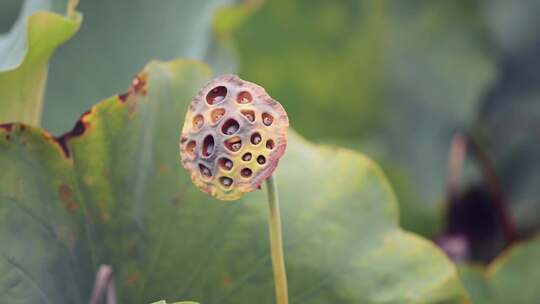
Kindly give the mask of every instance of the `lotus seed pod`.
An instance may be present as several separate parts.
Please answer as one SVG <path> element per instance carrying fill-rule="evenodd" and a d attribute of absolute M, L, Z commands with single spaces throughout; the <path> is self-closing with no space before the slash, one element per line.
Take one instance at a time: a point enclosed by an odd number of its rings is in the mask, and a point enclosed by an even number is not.
<path fill-rule="evenodd" d="M 269 96 L 263 88 L 253 83 L 245 81 L 234 75 L 223 75 L 208 82 L 193 99 L 187 112 L 180 139 L 180 155 L 183 166 L 189 173 L 194 184 L 201 190 L 221 200 L 238 200 L 243 194 L 260 188 L 261 183 L 273 173 L 286 148 L 287 140 L 288 117 L 283 107 Z"/>

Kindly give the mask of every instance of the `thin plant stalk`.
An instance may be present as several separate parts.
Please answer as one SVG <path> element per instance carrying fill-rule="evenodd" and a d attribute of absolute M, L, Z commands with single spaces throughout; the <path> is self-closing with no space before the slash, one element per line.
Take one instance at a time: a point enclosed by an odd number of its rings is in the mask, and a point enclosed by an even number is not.
<path fill-rule="evenodd" d="M 100 304 L 104 294 L 106 294 L 107 304 L 116 304 L 116 290 L 114 282 L 113 271 L 111 265 L 101 265 L 96 276 L 94 287 L 91 298 L 89 304 Z"/>
<path fill-rule="evenodd" d="M 269 207 L 269 230 L 271 250 L 271 255 L 272 261 L 277 304 L 288 304 L 288 292 L 286 271 L 283 248 L 282 234 L 280 212 L 277 185 L 272 175 L 266 181 L 267 192 Z"/>

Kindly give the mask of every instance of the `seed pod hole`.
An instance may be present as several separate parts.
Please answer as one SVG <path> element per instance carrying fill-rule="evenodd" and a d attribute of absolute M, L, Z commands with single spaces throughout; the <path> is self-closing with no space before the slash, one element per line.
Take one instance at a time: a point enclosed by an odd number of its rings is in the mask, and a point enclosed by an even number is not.
<path fill-rule="evenodd" d="M 271 139 L 270 139 L 266 141 L 266 148 L 270 150 L 274 149 L 275 145 L 274 141 Z"/>
<path fill-rule="evenodd" d="M 263 155 L 259 155 L 257 158 L 257 163 L 262 165 L 266 163 L 266 159 Z"/>
<path fill-rule="evenodd" d="M 251 139 L 250 140 L 253 145 L 258 145 L 262 140 L 262 139 L 261 135 L 257 132 L 256 132 L 251 135 Z"/>
<path fill-rule="evenodd" d="M 221 119 L 225 114 L 225 109 L 220 108 L 213 110 L 211 113 L 211 120 L 214 124 L 221 120 Z"/>
<path fill-rule="evenodd" d="M 252 102 L 252 97 L 250 93 L 246 91 L 242 91 L 244 92 L 239 93 L 237 97 L 237 102 L 240 104 L 247 104 Z"/>
<path fill-rule="evenodd" d="M 194 158 L 196 154 L 195 150 L 196 148 L 196 142 L 194 140 L 190 140 L 192 141 L 189 141 L 186 147 L 186 150 L 188 154 L 191 158 Z"/>
<path fill-rule="evenodd" d="M 268 113 L 263 113 L 262 116 L 262 120 L 264 125 L 269 126 L 272 124 L 274 119 L 273 116 Z"/>
<path fill-rule="evenodd" d="M 220 183 L 225 187 L 228 188 L 232 186 L 233 180 L 229 177 L 223 176 L 219 178 Z"/>
<path fill-rule="evenodd" d="M 231 135 L 235 134 L 238 130 L 239 128 L 239 124 L 236 120 L 231 118 L 232 119 L 228 119 L 222 126 L 222 130 L 223 134 L 227 135 Z"/>
<path fill-rule="evenodd" d="M 200 130 L 204 123 L 204 119 L 202 115 L 198 114 L 193 119 L 193 127 L 196 131 Z"/>
<path fill-rule="evenodd" d="M 242 143 L 240 137 L 236 136 L 234 137 L 229 139 L 225 141 L 225 147 L 229 150 L 233 152 L 236 152 L 240 150 L 242 146 Z"/>
<path fill-rule="evenodd" d="M 252 174 L 252 170 L 248 168 L 243 168 L 240 173 L 241 173 L 242 178 L 243 177 L 247 177 L 246 178 L 251 176 Z"/>
<path fill-rule="evenodd" d="M 215 148 L 214 139 L 212 135 L 208 135 L 204 138 L 203 142 L 202 151 L 202 155 L 203 157 L 207 157 L 211 156 L 214 151 Z"/>
<path fill-rule="evenodd" d="M 242 156 L 242 160 L 246 162 L 247 162 L 251 161 L 252 157 L 252 154 L 249 152 L 246 153 Z"/>
<path fill-rule="evenodd" d="M 254 111 L 250 110 L 241 110 L 241 114 L 250 122 L 254 122 L 255 120 L 255 115 Z"/>
<path fill-rule="evenodd" d="M 229 171 L 233 168 L 233 161 L 227 158 L 220 158 L 218 162 L 219 166 L 224 169 L 224 170 Z"/>
<path fill-rule="evenodd" d="M 212 177 L 212 174 L 210 169 L 204 165 L 203 164 L 199 164 L 199 168 L 200 172 L 203 177 L 208 178 Z"/>
<path fill-rule="evenodd" d="M 224 100 L 227 94 L 227 88 L 223 86 L 219 86 L 209 91 L 206 97 L 206 100 L 209 105 L 213 105 L 218 103 Z"/>

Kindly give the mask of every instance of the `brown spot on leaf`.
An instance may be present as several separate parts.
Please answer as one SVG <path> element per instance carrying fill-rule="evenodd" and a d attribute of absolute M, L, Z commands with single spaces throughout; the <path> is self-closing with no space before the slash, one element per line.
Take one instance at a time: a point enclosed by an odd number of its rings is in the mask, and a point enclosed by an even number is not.
<path fill-rule="evenodd" d="M 231 278 L 229 276 L 225 276 L 223 279 L 223 285 L 226 289 L 227 288 L 231 287 L 232 283 L 233 283 Z"/>
<path fill-rule="evenodd" d="M 62 200 L 66 200 L 70 199 L 72 191 L 70 186 L 66 185 L 67 184 L 62 184 L 59 188 L 59 193 L 60 197 Z"/>
<path fill-rule="evenodd" d="M 12 123 L 3 123 L 5 124 L 0 124 L 0 129 L 2 129 L 8 132 L 12 131 L 13 125 Z"/>
<path fill-rule="evenodd" d="M 131 88 L 133 92 L 133 93 L 138 94 L 146 95 L 147 93 L 147 86 L 148 74 L 143 72 L 139 74 L 133 79 Z"/>
<path fill-rule="evenodd" d="M 82 136 L 85 132 L 90 126 L 90 124 L 87 120 L 87 116 L 91 114 L 93 109 L 91 109 L 82 114 L 78 121 L 75 124 L 72 130 L 56 138 L 56 142 L 60 145 L 67 159 L 70 157 L 70 150 L 68 146 L 68 141 L 73 138 Z"/>
<path fill-rule="evenodd" d="M 138 103 L 134 102 L 130 104 L 130 107 L 128 112 L 128 116 L 131 117 L 136 113 L 137 108 L 137 104 Z"/>
<path fill-rule="evenodd" d="M 75 201 L 71 201 L 66 204 L 65 205 L 66 208 L 68 212 L 72 214 L 76 212 L 80 207 L 79 203 L 78 203 Z"/>
<path fill-rule="evenodd" d="M 119 102 L 123 104 L 127 104 L 129 98 L 129 109 L 128 114 L 131 118 L 136 112 L 137 108 L 137 96 L 142 95 L 144 96 L 147 95 L 147 86 L 148 74 L 145 72 L 139 74 L 134 77 L 130 86 L 127 93 L 122 94 L 118 95 Z"/>
<path fill-rule="evenodd" d="M 79 203 L 72 199 L 72 190 L 70 186 L 65 184 L 61 184 L 59 188 L 59 195 L 61 199 L 64 206 L 68 212 L 72 214 L 76 212 L 80 207 Z"/>
<path fill-rule="evenodd" d="M 129 95 L 129 94 L 127 91 L 126 93 L 118 95 L 118 97 L 121 103 L 125 103 L 126 102 Z"/>
<path fill-rule="evenodd" d="M 159 167 L 159 174 L 164 175 L 170 173 L 170 168 L 165 164 L 160 164 Z"/>
<path fill-rule="evenodd" d="M 128 275 L 125 282 L 127 286 L 131 286 L 136 283 L 140 279 L 141 275 L 139 272 L 136 271 L 129 274 Z"/>

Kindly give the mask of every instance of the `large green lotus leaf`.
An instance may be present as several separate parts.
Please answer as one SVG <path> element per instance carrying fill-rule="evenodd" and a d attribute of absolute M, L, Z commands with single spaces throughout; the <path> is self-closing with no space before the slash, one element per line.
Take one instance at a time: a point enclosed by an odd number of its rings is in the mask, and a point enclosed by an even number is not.
<path fill-rule="evenodd" d="M 51 77 L 46 96 L 46 105 L 44 113 L 44 126 L 56 134 L 68 128 L 81 112 L 91 107 L 95 102 L 113 94 L 125 86 L 125 79 L 131 78 L 151 59 L 169 60 L 178 57 L 203 59 L 220 72 L 230 72 L 236 69 L 236 58 L 225 29 L 218 25 L 214 26 L 214 14 L 227 7 L 231 14 L 241 11 L 247 14 L 252 8 L 240 5 L 229 7 L 238 0 L 162 0 L 158 1 L 136 0 L 90 0 L 80 2 L 79 9 L 84 15 L 84 23 L 79 33 L 58 52 L 51 64 Z M 217 31 L 223 32 L 218 38 Z"/>
<path fill-rule="evenodd" d="M 513 303 L 532 304 L 540 302 L 540 291 L 538 288 L 538 283 L 540 279 L 540 270 L 538 267 L 538 256 L 540 256 L 540 237 L 526 243 L 516 245 L 493 262 L 486 269 L 470 266 L 460 268 L 463 283 L 470 295 L 472 302 L 480 304 L 494 304 Z"/>
<path fill-rule="evenodd" d="M 494 61 L 486 42 L 488 32 L 484 29 L 478 7 L 469 1 L 337 1 L 309 0 L 295 1 L 277 0 L 267 2 L 236 34 L 242 60 L 241 75 L 264 85 L 284 102 L 297 129 L 311 139 L 324 140 L 340 138 L 349 145 L 366 147 L 380 161 L 395 183 L 399 183 L 398 196 L 403 205 L 402 220 L 404 226 L 426 234 L 433 233 L 444 191 L 447 153 L 453 131 L 467 126 L 473 118 L 481 96 L 494 77 Z"/>
<path fill-rule="evenodd" d="M 0 122 L 18 121 L 36 125 L 40 124 L 44 91 L 47 79 L 47 72 L 50 58 L 57 47 L 73 36 L 80 26 L 81 18 L 79 14 L 74 11 L 74 7 L 66 5 L 66 0 L 29 0 L 24 3 L 21 14 L 9 32 L 0 36 L 0 109 Z"/>
<path fill-rule="evenodd" d="M 4 262 L 0 273 L 9 273 L 12 280 L 0 280 L 0 300 L 11 300 L 12 289 L 23 288 L 22 283 L 36 287 L 34 297 L 48 298 L 53 304 L 67 290 L 84 299 L 90 294 L 93 271 L 99 264 L 110 264 L 115 270 L 121 303 L 150 302 L 156 299 L 191 299 L 205 303 L 273 303 L 274 292 L 266 222 L 267 206 L 263 190 L 247 194 L 240 201 L 225 203 L 199 192 L 179 164 L 177 144 L 181 125 L 188 103 L 200 86 L 212 76 L 209 69 L 197 62 L 181 60 L 167 63 L 153 62 L 139 75 L 128 93 L 107 99 L 83 115 L 72 131 L 56 140 L 40 130 L 19 125 L 7 125 L 0 129 L 0 163 L 3 173 L 0 177 L 1 240 L 9 245 L 0 248 Z M 312 145 L 291 130 L 288 148 L 276 173 L 282 204 L 285 247 L 291 303 L 433 303 L 462 301 L 464 293 L 453 265 L 431 242 L 399 229 L 397 204 L 393 192 L 377 165 L 359 153 L 336 147 Z M 79 303 L 74 295 L 66 294 L 63 302 Z"/>

